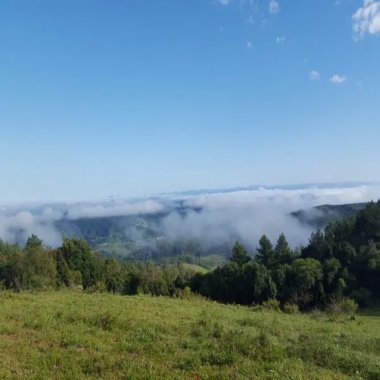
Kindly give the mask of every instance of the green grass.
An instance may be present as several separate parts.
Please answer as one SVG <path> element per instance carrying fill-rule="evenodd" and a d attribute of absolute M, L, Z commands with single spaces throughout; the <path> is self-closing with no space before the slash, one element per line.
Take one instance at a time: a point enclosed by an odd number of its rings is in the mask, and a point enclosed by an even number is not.
<path fill-rule="evenodd" d="M 224 256 L 220 255 L 208 255 L 200 258 L 199 263 L 201 266 L 206 268 L 210 270 L 213 270 L 219 266 L 220 266 L 226 263 L 226 259 Z"/>
<path fill-rule="evenodd" d="M 182 267 L 187 270 L 196 273 L 200 273 L 204 274 L 209 272 L 210 271 L 202 266 L 194 264 L 186 263 L 181 263 Z"/>
<path fill-rule="evenodd" d="M 0 379 L 182 379 L 380 379 L 380 317 L 374 313 L 368 313 L 353 320 L 343 317 L 337 320 L 330 320 L 328 316 L 318 313 L 311 315 L 291 315 L 270 311 L 255 311 L 251 308 L 223 305 L 195 298 L 190 300 L 143 296 L 128 297 L 108 294 L 87 294 L 76 291 L 60 291 L 56 292 L 20 293 L 0 292 Z"/>

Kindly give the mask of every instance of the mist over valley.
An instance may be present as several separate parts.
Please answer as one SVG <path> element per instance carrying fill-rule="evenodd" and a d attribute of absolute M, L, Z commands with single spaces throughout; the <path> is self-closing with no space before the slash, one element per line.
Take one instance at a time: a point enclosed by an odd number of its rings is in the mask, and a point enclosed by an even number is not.
<path fill-rule="evenodd" d="M 324 228 L 329 222 L 352 216 L 364 206 L 363 202 L 377 199 L 380 195 L 379 187 L 375 184 L 354 184 L 333 184 L 239 188 L 229 189 L 192 191 L 160 195 L 149 198 L 131 199 L 111 199 L 101 202 L 89 202 L 21 205 L 3 205 L 0 210 L 0 238 L 8 242 L 24 245 L 30 235 L 37 234 L 47 246 L 56 247 L 62 243 L 63 237 L 78 237 L 87 240 L 93 249 L 106 255 L 113 255 L 125 258 L 143 260 L 157 260 L 189 254 L 200 256 L 214 254 L 224 257 L 228 256 L 235 241 L 240 241 L 254 252 L 261 235 L 266 234 L 273 242 L 283 232 L 293 248 L 307 243 L 312 231 Z"/>

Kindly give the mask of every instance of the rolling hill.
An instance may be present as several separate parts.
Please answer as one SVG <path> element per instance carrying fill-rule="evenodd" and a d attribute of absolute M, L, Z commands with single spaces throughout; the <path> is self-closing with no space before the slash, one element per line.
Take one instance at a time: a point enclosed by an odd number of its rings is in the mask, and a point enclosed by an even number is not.
<path fill-rule="evenodd" d="M 319 379 L 380 379 L 380 319 L 376 313 L 364 313 L 351 320 L 343 315 L 335 319 L 323 313 L 305 314 L 287 314 L 267 309 L 218 304 L 192 296 L 188 299 L 142 296 L 120 296 L 100 293 L 88 294 L 78 291 L 41 292 L 16 294 L 2 291 L 0 295 L 2 310 L 0 317 L 0 378 L 5 379 L 162 379 Z"/>

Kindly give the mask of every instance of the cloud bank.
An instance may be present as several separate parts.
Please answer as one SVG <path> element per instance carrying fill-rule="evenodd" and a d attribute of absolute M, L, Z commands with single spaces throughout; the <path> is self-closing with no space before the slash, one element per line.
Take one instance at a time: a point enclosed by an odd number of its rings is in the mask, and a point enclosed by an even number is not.
<path fill-rule="evenodd" d="M 188 193 L 168 194 L 149 199 L 122 199 L 93 203 L 5 206 L 0 207 L 0 238 L 10 242 L 25 242 L 26 238 L 32 234 L 37 234 L 48 245 L 53 247 L 61 244 L 62 236 L 55 226 L 55 222 L 63 219 L 74 220 L 85 218 L 138 215 L 143 216 L 159 215 L 159 227 L 165 239 L 198 239 L 207 244 L 230 242 L 237 239 L 251 246 L 255 246 L 261 235 L 266 234 L 274 241 L 280 233 L 284 232 L 293 246 L 306 243 L 312 231 L 310 226 L 303 225 L 289 214 L 293 211 L 307 209 L 324 204 L 341 204 L 362 202 L 380 199 L 380 185 L 353 185 L 351 186 L 322 186 L 283 188 L 262 188 Z"/>

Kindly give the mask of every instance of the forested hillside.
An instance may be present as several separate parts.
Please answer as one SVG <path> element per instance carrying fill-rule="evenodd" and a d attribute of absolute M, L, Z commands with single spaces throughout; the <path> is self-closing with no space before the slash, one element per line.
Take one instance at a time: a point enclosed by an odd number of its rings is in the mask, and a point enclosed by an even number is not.
<path fill-rule="evenodd" d="M 94 252 L 86 241 L 76 238 L 66 238 L 61 247 L 52 250 L 44 247 L 42 242 L 35 234 L 29 238 L 24 248 L 0 241 L 0 280 L 2 287 L 19 291 L 26 289 L 74 287 L 79 286 L 88 291 L 102 290 L 124 294 L 148 293 L 158 295 L 175 295 L 189 289 L 209 298 L 228 303 L 256 304 L 275 299 L 282 305 L 292 303 L 303 309 L 327 305 L 332 299 L 353 298 L 364 307 L 380 300 L 380 202 L 371 202 L 355 216 L 339 222 L 330 223 L 324 230 L 313 233 L 307 246 L 294 250 L 288 244 L 285 235 L 281 234 L 275 246 L 265 235 L 260 239 L 258 248 L 254 255 L 248 253 L 243 245 L 237 242 L 234 247 L 229 262 L 208 273 L 199 273 L 196 266 L 188 266 L 173 262 L 159 265 L 150 263 L 120 261 L 114 258 L 106 258 Z"/>
<path fill-rule="evenodd" d="M 311 209 L 305 210 L 300 210 L 292 212 L 291 215 L 297 219 L 302 224 L 309 225 L 315 228 L 324 228 L 330 223 L 338 221 L 355 216 L 356 214 L 366 206 L 366 203 L 352 203 L 354 204 L 332 205 L 323 205 L 317 206 Z"/>
<path fill-rule="evenodd" d="M 261 237 L 255 258 L 251 258 L 243 247 L 238 243 L 234 246 L 232 257 L 229 263 L 203 276 L 197 275 L 193 282 L 193 289 L 208 297 L 224 302 L 234 302 L 246 304 L 260 303 L 270 299 L 278 299 L 281 303 L 294 302 L 304 309 L 327 304 L 331 299 L 351 296 L 363 306 L 380 299 L 380 202 L 375 203 L 371 202 L 355 216 L 339 222 L 330 223 L 323 232 L 319 230 L 311 235 L 309 245 L 294 252 L 289 246 L 284 235 L 280 236 L 274 247 L 266 236 Z"/>

